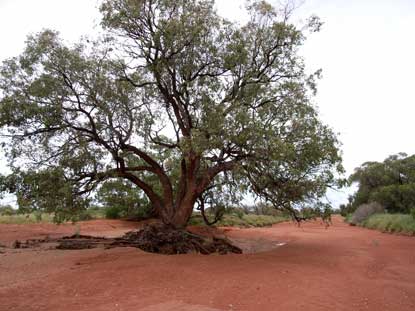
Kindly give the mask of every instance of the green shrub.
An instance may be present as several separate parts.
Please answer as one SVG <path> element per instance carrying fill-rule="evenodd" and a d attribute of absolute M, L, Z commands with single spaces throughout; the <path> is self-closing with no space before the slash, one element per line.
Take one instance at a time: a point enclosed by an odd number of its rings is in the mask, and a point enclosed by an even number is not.
<path fill-rule="evenodd" d="M 149 205 L 144 205 L 146 206 L 141 206 L 138 208 L 134 208 L 119 206 L 113 206 L 105 208 L 105 218 L 110 219 L 123 219 L 140 220 L 145 219 L 150 217 L 151 213 L 151 206 Z"/>
<path fill-rule="evenodd" d="M 120 207 L 116 206 L 112 206 L 105 209 L 105 218 L 110 219 L 119 219 L 121 218 L 122 210 Z"/>
<path fill-rule="evenodd" d="M 244 210 L 238 209 L 235 210 L 235 215 L 240 219 L 242 219 L 244 217 L 245 213 L 242 211 Z"/>
<path fill-rule="evenodd" d="M 14 215 L 16 214 L 16 210 L 14 209 L 9 205 L 0 205 L 0 215 L 3 216 L 9 216 Z"/>

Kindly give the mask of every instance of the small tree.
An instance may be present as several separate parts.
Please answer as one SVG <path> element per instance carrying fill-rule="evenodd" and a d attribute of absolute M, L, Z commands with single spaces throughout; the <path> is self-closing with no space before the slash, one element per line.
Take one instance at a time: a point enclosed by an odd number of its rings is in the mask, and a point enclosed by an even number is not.
<path fill-rule="evenodd" d="M 15 193 L 17 197 L 18 213 L 28 213 L 37 212 L 40 216 L 42 212 L 54 213 L 54 220 L 59 223 L 68 220 L 74 221 L 79 219 L 83 213 L 90 205 L 90 198 L 77 195 L 76 184 L 66 179 L 62 168 L 49 168 L 38 171 L 29 170 L 24 172 L 16 169 L 15 174 L 5 177 L 0 178 L 0 184 L 3 192 Z"/>
<path fill-rule="evenodd" d="M 305 38 L 304 31 L 289 22 L 290 8 L 277 9 L 264 1 L 253 1 L 248 7 L 251 19 L 243 26 L 222 19 L 214 10 L 214 1 L 206 0 L 107 0 L 102 2 L 103 26 L 108 31 L 103 39 L 92 43 L 84 41 L 72 47 L 66 46 L 52 30 L 29 37 L 23 55 L 4 62 L 0 70 L 0 125 L 9 139 L 7 155 L 16 172 L 51 172 L 60 176 L 58 185 L 66 199 L 57 205 L 80 203 L 103 182 L 116 178 L 129 181 L 144 192 L 157 214 L 165 224 L 178 229 L 186 226 L 197 200 L 203 198 L 212 185 L 224 180 L 233 183 L 239 191 L 252 191 L 277 207 L 296 213 L 294 203 L 321 198 L 328 185 L 336 184 L 334 171 L 342 171 L 337 139 L 331 129 L 321 123 L 310 100 L 315 90 L 315 79 L 319 74 L 305 75 L 303 59 L 297 53 Z M 321 24 L 314 16 L 305 28 L 317 32 Z"/>
<path fill-rule="evenodd" d="M 152 215 L 151 207 L 147 199 L 142 192 L 137 190 L 132 184 L 121 180 L 111 180 L 104 182 L 97 192 L 96 199 L 98 203 L 102 204 L 105 209 L 116 212 L 117 216 L 135 219 L 147 218 Z"/>

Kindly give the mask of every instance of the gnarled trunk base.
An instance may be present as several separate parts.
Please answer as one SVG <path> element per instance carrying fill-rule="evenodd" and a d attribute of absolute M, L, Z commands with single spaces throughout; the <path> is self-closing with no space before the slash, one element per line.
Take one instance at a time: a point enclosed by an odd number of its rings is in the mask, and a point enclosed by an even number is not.
<path fill-rule="evenodd" d="M 241 254 L 242 250 L 235 246 L 225 239 L 215 238 L 209 238 L 202 236 L 193 234 L 185 230 L 176 229 L 172 227 L 161 224 L 146 225 L 142 230 L 135 232 L 130 232 L 120 238 L 111 239 L 86 236 L 72 236 L 54 240 L 50 239 L 44 240 L 31 240 L 24 242 L 20 242 L 14 248 L 31 248 L 38 247 L 42 244 L 49 243 L 53 244 L 55 249 L 64 249 L 69 250 L 98 248 L 135 247 L 143 250 L 147 252 L 171 255 L 179 254 L 198 253 L 207 255 L 215 253 L 224 254 L 232 253 Z"/>
<path fill-rule="evenodd" d="M 185 230 L 175 229 L 167 226 L 159 225 L 150 225 L 137 232 L 131 232 L 122 238 L 128 242 L 138 243 L 138 247 L 143 250 L 148 252 L 166 254 L 171 255 L 176 254 L 199 253 L 207 255 L 209 254 L 216 253 L 222 254 L 235 253 L 241 254 L 242 250 L 224 239 L 214 238 L 208 238 L 198 235 L 193 234 Z"/>

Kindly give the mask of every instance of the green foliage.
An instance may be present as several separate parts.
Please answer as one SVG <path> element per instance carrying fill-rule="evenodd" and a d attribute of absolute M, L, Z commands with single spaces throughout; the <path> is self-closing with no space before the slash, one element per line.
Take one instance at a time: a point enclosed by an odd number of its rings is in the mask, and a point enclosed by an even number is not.
<path fill-rule="evenodd" d="M 411 215 L 414 219 L 415 221 L 415 208 L 412 208 L 410 212 Z"/>
<path fill-rule="evenodd" d="M 234 213 L 238 218 L 242 219 L 244 217 L 244 213 L 243 211 L 239 209 L 235 209 Z"/>
<path fill-rule="evenodd" d="M 370 200 L 380 202 L 389 212 L 393 213 L 398 212 L 405 213 L 409 213 L 411 209 L 415 206 L 415 182 L 411 182 L 410 184 L 399 184 L 384 186 L 377 189 L 372 192 L 370 196 Z"/>
<path fill-rule="evenodd" d="M 252 205 L 246 205 L 242 207 L 245 213 L 248 214 L 262 215 L 273 216 L 287 216 L 290 214 L 286 211 L 281 211 L 274 208 L 274 206 L 268 203 L 264 202 L 258 202 Z"/>
<path fill-rule="evenodd" d="M 327 187 L 344 183 L 337 176 L 343 172 L 338 139 L 331 128 L 321 122 L 312 101 L 321 71 L 308 75 L 298 51 L 305 41 L 305 30 L 291 23 L 288 8 L 276 8 L 265 1 L 251 1 L 248 7 L 249 21 L 242 25 L 225 20 L 217 14 L 212 0 L 161 0 L 149 1 L 105 0 L 101 4 L 102 22 L 106 32 L 102 39 L 92 42 L 84 40 L 73 46 L 66 46 L 55 31 L 47 30 L 28 38 L 24 52 L 19 56 L 5 61 L 0 68 L 0 128 L 11 139 L 4 145 L 17 187 L 8 187 L 9 191 L 17 194 L 22 208 L 56 212 L 57 221 L 62 221 L 87 208 L 90 196 L 106 181 L 116 178 L 134 183 L 145 195 L 164 222 L 179 226 L 185 225 L 196 201 L 211 191 L 211 186 L 227 189 L 232 185 L 233 191 L 242 194 L 250 191 L 277 208 L 295 214 L 301 202 L 317 203 L 324 195 Z M 322 23 L 314 16 L 308 20 L 308 30 L 318 31 Z M 113 206 L 133 206 L 124 202 Z"/>
<path fill-rule="evenodd" d="M 19 209 L 19 213 L 33 213 L 41 218 L 42 213 L 54 213 L 55 221 L 59 223 L 69 220 L 74 221 L 81 219 L 85 211 L 89 205 L 89 199 L 77 195 L 77 191 L 74 187 L 72 183 L 67 181 L 64 176 L 62 169 L 47 169 L 39 171 L 29 171 L 25 172 L 17 171 L 13 174 L 2 179 L 1 187 L 8 192 L 16 194 Z"/>
<path fill-rule="evenodd" d="M 12 206 L 8 205 L 0 205 L 0 216 L 10 216 L 16 214 L 16 211 Z"/>
<path fill-rule="evenodd" d="M 130 219 L 142 219 L 150 217 L 152 212 L 150 204 L 141 191 L 140 191 L 130 183 L 119 180 L 111 180 L 104 183 L 97 192 L 96 199 L 99 204 L 103 205 L 105 212 L 105 217 L 111 219 L 127 218 Z"/>
<path fill-rule="evenodd" d="M 371 216 L 361 224 L 366 228 L 379 230 L 385 232 L 397 233 L 401 233 L 415 235 L 415 219 L 411 215 L 399 214 L 376 214 Z"/>
<path fill-rule="evenodd" d="M 351 221 L 353 214 L 348 214 L 344 216 L 345 218 L 344 217 L 344 222 L 349 223 L 351 223 Z"/>
<path fill-rule="evenodd" d="M 110 219 L 119 219 L 121 218 L 122 210 L 119 206 L 113 206 L 111 207 L 107 207 L 105 210 L 105 218 Z"/>
<path fill-rule="evenodd" d="M 371 202 L 377 202 L 384 206 L 389 213 L 409 213 L 410 209 L 415 206 L 415 156 L 408 156 L 405 154 L 399 154 L 388 157 L 383 163 L 373 162 L 368 162 L 364 164 L 359 168 L 350 177 L 350 182 L 358 182 L 359 188 L 356 194 L 350 199 L 350 203 L 343 208 L 345 213 L 355 210 L 359 206 Z"/>
<path fill-rule="evenodd" d="M 339 206 L 341 216 L 346 217 L 347 215 L 351 215 L 357 208 L 350 202 L 347 204 L 341 204 L 340 207 Z"/>
<path fill-rule="evenodd" d="M 240 217 L 239 215 L 233 214 L 224 214 L 223 218 L 215 226 L 243 227 L 241 228 L 248 227 L 267 227 L 281 222 L 288 221 L 289 217 L 278 216 L 260 215 L 248 214 L 244 214 Z M 201 226 L 205 225 L 201 216 L 201 215 L 196 214 L 192 216 L 192 217 L 189 223 L 190 225 L 194 225 Z"/>

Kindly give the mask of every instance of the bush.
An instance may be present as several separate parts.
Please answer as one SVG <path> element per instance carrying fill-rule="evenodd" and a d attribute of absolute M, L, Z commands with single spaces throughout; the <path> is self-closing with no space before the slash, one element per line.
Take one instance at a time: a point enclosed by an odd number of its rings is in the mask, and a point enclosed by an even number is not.
<path fill-rule="evenodd" d="M 140 220 L 149 218 L 151 215 L 151 206 L 149 205 L 144 205 L 146 206 L 141 206 L 138 208 L 132 208 L 121 206 L 115 206 L 107 207 L 105 210 L 105 218 L 110 219 L 121 219 Z"/>
<path fill-rule="evenodd" d="M 353 214 L 350 221 L 351 224 L 355 225 L 359 224 L 368 218 L 369 216 L 380 213 L 384 213 L 384 207 L 379 204 L 380 203 L 374 202 L 370 202 L 372 203 L 360 205 Z"/>
<path fill-rule="evenodd" d="M 235 215 L 240 219 L 242 219 L 244 217 L 245 213 L 242 211 L 244 210 L 238 209 L 235 210 Z"/>
<path fill-rule="evenodd" d="M 120 207 L 116 206 L 114 206 L 106 208 L 105 213 L 105 218 L 110 219 L 119 219 L 121 218 L 122 210 Z"/>
<path fill-rule="evenodd" d="M 14 215 L 16 214 L 16 210 L 14 209 L 9 205 L 5 205 L 3 206 L 4 205 L 0 206 L 0 215 L 3 216 L 9 216 Z"/>

